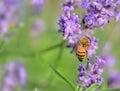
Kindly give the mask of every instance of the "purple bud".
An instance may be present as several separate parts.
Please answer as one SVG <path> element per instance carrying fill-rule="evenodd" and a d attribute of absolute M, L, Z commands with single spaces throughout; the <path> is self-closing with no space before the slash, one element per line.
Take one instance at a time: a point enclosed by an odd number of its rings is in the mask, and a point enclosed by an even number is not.
<path fill-rule="evenodd" d="M 104 79 L 105 78 L 99 77 L 101 78 L 97 78 L 97 82 L 101 85 L 103 83 Z"/>
<path fill-rule="evenodd" d="M 103 69 L 97 69 L 96 71 L 95 69 L 93 73 L 96 74 L 100 75 L 103 71 Z"/>
<path fill-rule="evenodd" d="M 84 66 L 81 64 L 80 64 L 78 69 L 79 71 L 80 72 L 85 70 Z"/>

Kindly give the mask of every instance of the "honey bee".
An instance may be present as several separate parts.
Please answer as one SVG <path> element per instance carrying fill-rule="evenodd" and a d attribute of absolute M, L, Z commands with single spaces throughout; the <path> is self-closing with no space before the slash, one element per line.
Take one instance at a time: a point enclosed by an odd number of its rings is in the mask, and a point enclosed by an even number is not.
<path fill-rule="evenodd" d="M 90 43 L 91 42 L 89 37 L 85 36 L 86 37 L 81 38 L 78 45 L 77 46 L 76 50 L 76 54 L 80 62 L 82 62 L 86 57 L 87 59 L 87 48 L 89 47 Z"/>

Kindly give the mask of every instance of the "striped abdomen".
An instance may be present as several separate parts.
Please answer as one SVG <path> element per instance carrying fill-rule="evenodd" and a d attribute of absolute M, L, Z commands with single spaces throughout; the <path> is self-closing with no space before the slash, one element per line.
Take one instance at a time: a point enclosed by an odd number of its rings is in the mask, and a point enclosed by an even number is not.
<path fill-rule="evenodd" d="M 87 57 L 87 52 L 86 47 L 85 49 L 82 45 L 78 45 L 77 49 L 76 54 L 80 62 L 81 60 L 81 63 L 84 59 L 85 58 Z"/>

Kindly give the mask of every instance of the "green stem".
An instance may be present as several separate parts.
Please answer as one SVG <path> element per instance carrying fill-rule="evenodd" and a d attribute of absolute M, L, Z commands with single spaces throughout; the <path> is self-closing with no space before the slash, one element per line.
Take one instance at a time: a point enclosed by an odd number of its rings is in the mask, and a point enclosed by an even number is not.
<path fill-rule="evenodd" d="M 73 91 L 75 91 L 74 85 L 67 79 L 56 70 L 51 66 L 50 67 L 53 71 L 54 72 L 61 78 L 70 86 Z"/>
<path fill-rule="evenodd" d="M 33 53 L 25 53 L 21 51 L 22 52 L 15 50 L 10 49 L 8 50 L 4 50 L 0 50 L 0 57 L 3 57 L 9 55 L 7 54 L 13 55 L 17 55 L 25 57 L 34 57 L 36 55 Z M 63 46 L 65 42 L 66 41 L 62 41 L 62 42 L 56 45 L 50 47 L 43 50 L 39 51 L 39 55 L 41 55 L 47 52 L 60 47 L 64 47 Z M 4 45 L 4 41 L 2 41 L 0 45 L 0 48 L 2 49 L 3 45 Z M 4 51 L 6 53 L 8 54 L 1 53 Z"/>
<path fill-rule="evenodd" d="M 65 41 L 60 42 L 62 43 L 57 44 L 46 49 L 40 51 L 39 54 L 44 54 L 44 53 L 52 50 L 60 47 L 64 45 Z"/>
<path fill-rule="evenodd" d="M 80 86 L 81 85 L 78 85 L 75 91 L 82 91 L 82 90 Z"/>

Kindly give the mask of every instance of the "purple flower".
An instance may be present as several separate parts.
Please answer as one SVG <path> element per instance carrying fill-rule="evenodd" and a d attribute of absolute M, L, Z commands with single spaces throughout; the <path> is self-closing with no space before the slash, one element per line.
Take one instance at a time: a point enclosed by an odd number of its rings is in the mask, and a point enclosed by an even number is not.
<path fill-rule="evenodd" d="M 80 73 L 79 73 L 78 77 L 78 81 L 77 81 L 79 86 L 80 84 L 82 88 L 85 89 L 86 89 L 95 83 L 97 83 L 101 85 L 103 83 L 103 79 L 100 75 L 102 74 L 103 70 L 100 66 L 102 64 L 100 64 L 96 62 L 93 64 L 89 62 L 88 61 L 86 67 L 84 67 L 81 63 L 78 69 Z"/>
<path fill-rule="evenodd" d="M 33 7 L 33 14 L 38 15 L 40 13 L 42 9 L 44 4 L 44 0 L 30 0 L 30 2 Z"/>
<path fill-rule="evenodd" d="M 103 28 L 104 26 L 105 25 L 109 23 L 109 19 L 112 17 L 113 17 L 117 20 L 119 20 L 120 12 L 118 8 L 119 2 L 118 0 L 115 2 L 112 0 L 93 0 L 95 1 L 88 0 L 84 0 L 80 2 L 79 0 L 78 1 L 72 0 L 67 0 L 67 2 L 61 5 L 63 6 L 62 10 L 64 12 L 60 15 L 60 19 L 58 24 L 59 24 L 60 27 L 59 32 L 62 32 L 63 34 L 63 38 L 66 40 L 68 40 L 68 45 L 73 45 L 70 47 L 72 47 L 77 44 L 76 41 L 77 43 L 83 33 L 87 30 L 94 30 L 96 28 Z M 74 10 L 77 8 L 83 8 L 88 12 L 82 16 L 84 17 L 80 17 L 82 18 L 80 19 L 78 16 L 78 14 L 74 13 Z M 97 50 L 97 46 L 96 44 L 96 48 Z M 93 54 L 95 53 L 93 50 Z M 80 6 L 78 5 L 81 4 Z M 95 49 L 95 44 L 94 47 Z M 81 21 L 79 20 L 83 20 Z"/>
<path fill-rule="evenodd" d="M 120 0 L 116 0 L 116 4 L 120 4 Z"/>
<path fill-rule="evenodd" d="M 36 5 L 43 4 L 44 0 L 31 0 L 31 4 Z"/>
<path fill-rule="evenodd" d="M 119 21 L 120 17 L 120 10 L 117 8 L 114 9 L 115 15 L 115 20 L 118 21 Z"/>
<path fill-rule="evenodd" d="M 96 62 L 100 65 L 104 66 L 106 64 L 106 60 L 101 56 L 96 56 Z"/>
<path fill-rule="evenodd" d="M 83 0 L 81 3 L 81 8 L 82 8 L 86 9 L 87 13 L 87 15 L 86 13 L 84 18 L 83 16 L 83 24 L 85 25 L 84 27 L 88 29 L 91 27 L 93 29 L 99 27 L 103 27 L 104 25 L 109 23 L 109 19 L 112 17 L 115 17 L 117 21 L 118 19 L 119 21 L 119 16 L 120 16 L 119 14 L 120 12 L 118 8 L 119 2 L 119 1 L 114 2 L 113 0 L 93 0 L 95 1 L 87 0 Z"/>
<path fill-rule="evenodd" d="M 64 15 L 63 13 L 60 17 L 59 23 L 58 23 L 60 26 L 60 30 L 58 31 L 63 33 L 63 39 L 67 40 L 70 42 L 67 44 L 75 44 L 76 42 L 76 37 L 78 37 L 78 36 L 81 32 L 80 28 L 79 19 L 78 15 L 74 14 L 76 13 L 70 14 L 70 12 L 72 9 L 72 7 L 66 7 L 65 5 L 64 11 L 66 11 Z"/>
<path fill-rule="evenodd" d="M 63 12 L 60 16 L 60 19 L 58 23 L 60 27 L 59 32 L 62 32 L 63 34 L 63 38 L 64 40 L 68 40 L 68 46 L 73 48 L 74 51 L 76 45 L 78 44 L 80 39 L 83 35 L 85 33 L 89 35 L 93 34 L 93 29 L 98 27 L 102 28 L 104 25 L 109 23 L 109 18 L 113 16 L 114 15 L 112 11 L 113 9 L 114 11 L 115 7 L 112 1 L 108 2 L 109 1 L 102 1 L 96 0 L 93 2 L 90 1 L 92 0 L 85 0 L 81 2 L 81 7 L 76 7 L 76 2 L 78 2 L 73 0 L 69 0 L 64 4 L 62 4 L 63 8 L 62 7 Z M 95 38 L 91 38 L 91 44 L 89 48 L 88 49 L 88 56 L 90 56 L 94 54 L 96 54 L 96 50 L 98 49 L 98 46 Z M 77 14 L 73 13 L 73 12 L 76 8 L 80 8 L 82 7 L 87 10 L 87 14 L 84 14 L 83 18 L 82 16 L 82 22 L 80 22 L 80 19 Z M 88 32 L 85 32 L 86 31 Z"/>
<path fill-rule="evenodd" d="M 38 18 L 36 19 L 34 20 L 36 21 L 34 21 L 30 30 L 30 35 L 33 39 L 37 40 L 38 38 L 38 36 L 39 38 L 41 34 L 45 29 L 45 24 L 43 20 Z"/>
<path fill-rule="evenodd" d="M 63 13 L 60 15 L 60 19 L 58 23 L 60 27 L 59 32 L 62 32 L 63 36 L 63 39 L 68 41 L 67 47 L 71 47 L 72 48 L 72 52 L 76 52 L 77 47 L 81 44 L 81 41 L 80 41 L 83 37 L 87 37 L 90 39 L 90 43 L 88 47 L 85 48 L 89 61 L 85 67 L 83 66 L 85 65 L 81 64 L 80 65 L 78 69 L 80 73 L 79 72 L 78 79 L 78 84 L 82 86 L 83 89 L 85 89 L 89 87 L 93 84 L 95 83 L 102 84 L 103 80 L 104 80 L 100 75 L 102 74 L 104 66 L 108 67 L 107 66 L 107 64 L 110 60 L 112 64 L 112 60 L 115 60 L 109 55 L 110 56 L 106 55 L 97 56 L 96 55 L 95 60 L 96 61 L 90 60 L 94 58 L 93 54 L 94 55 L 95 55 L 98 48 L 98 39 L 94 37 L 93 38 L 94 30 L 97 28 L 104 28 L 104 26 L 110 22 L 110 18 L 115 18 L 116 21 L 118 21 L 120 17 L 120 12 L 119 8 L 118 8 L 120 4 L 120 0 L 67 0 L 65 4 L 64 2 L 62 5 L 62 9 Z M 79 9 L 83 8 L 86 12 L 82 17 L 79 17 L 79 15 L 75 13 L 74 14 L 74 10 Z"/>
<path fill-rule="evenodd" d="M 108 81 L 108 87 L 111 88 L 120 88 L 120 73 L 118 72 L 113 72 L 109 74 Z"/>
<path fill-rule="evenodd" d="M 21 26 L 20 25 L 22 21 L 23 16 L 24 12 L 23 14 L 24 11 L 22 10 L 21 12 L 21 6 L 24 10 L 24 4 L 22 0 L 21 1 L 19 0 L 2 0 L 0 3 L 0 8 L 2 8 L 2 10 L 0 10 L 0 34 L 1 36 L 9 30 L 9 28 L 17 26 Z"/>
<path fill-rule="evenodd" d="M 115 64 L 116 60 L 115 56 L 110 54 L 110 50 L 112 45 L 110 44 L 112 43 L 107 42 L 104 46 L 102 52 L 101 56 L 100 56 L 102 60 L 105 60 L 105 64 L 106 62 L 105 67 L 107 70 L 107 72 L 109 72 L 113 69 L 114 69 Z"/>
<path fill-rule="evenodd" d="M 91 0 L 83 0 L 83 2 L 81 4 L 81 8 L 82 8 L 86 9 L 89 5 Z"/>
<path fill-rule="evenodd" d="M 98 39 L 94 38 L 96 37 L 92 37 L 90 38 L 91 40 L 90 47 L 89 45 L 87 52 L 88 50 L 88 56 L 91 57 L 93 55 L 95 55 L 98 48 Z"/>
<path fill-rule="evenodd" d="M 3 73 L 2 71 L 2 77 L 3 77 L 0 90 L 3 91 L 15 91 L 15 89 L 17 85 L 21 86 L 21 87 L 24 91 L 26 89 L 27 77 L 26 71 L 24 65 L 20 62 L 15 61 L 11 62 L 2 67 L 1 71 L 2 69 Z"/>
<path fill-rule="evenodd" d="M 105 67 L 108 71 L 108 72 L 113 69 L 114 69 L 116 58 L 115 60 L 115 56 L 108 54 L 104 54 L 100 56 L 101 60 L 104 60 L 106 62 L 102 64 L 106 65 L 105 66 Z"/>

